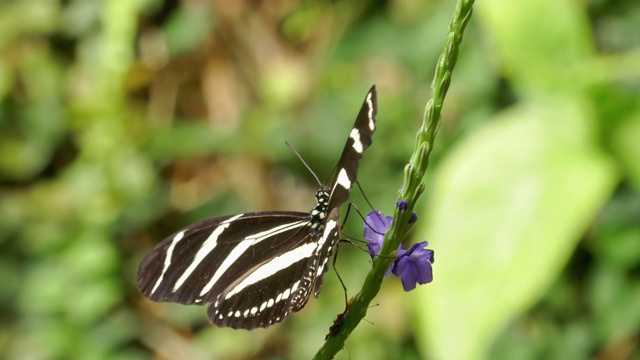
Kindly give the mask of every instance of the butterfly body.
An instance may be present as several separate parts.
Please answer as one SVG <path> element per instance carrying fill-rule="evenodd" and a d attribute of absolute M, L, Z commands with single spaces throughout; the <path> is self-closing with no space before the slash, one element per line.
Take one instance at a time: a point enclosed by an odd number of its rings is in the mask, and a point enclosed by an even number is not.
<path fill-rule="evenodd" d="M 210 322 L 222 327 L 250 329 L 269 326 L 282 320 L 289 314 L 304 308 L 312 291 L 317 298 L 330 259 L 340 238 L 339 207 L 348 199 L 351 188 L 357 177 L 357 168 L 363 152 L 371 143 L 375 125 L 376 102 L 374 86 L 365 99 L 337 166 L 335 180 L 316 192 L 316 205 L 308 212 L 277 211 L 253 212 L 204 220 L 191 225 L 164 239 L 141 262 L 138 272 L 138 287 L 145 296 L 155 301 L 165 301 L 186 304 L 208 304 L 207 316 Z"/>

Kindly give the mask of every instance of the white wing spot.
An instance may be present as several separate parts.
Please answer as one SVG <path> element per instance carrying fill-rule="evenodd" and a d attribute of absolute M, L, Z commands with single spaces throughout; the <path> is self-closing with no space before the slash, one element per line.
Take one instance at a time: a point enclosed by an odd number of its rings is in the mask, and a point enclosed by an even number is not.
<path fill-rule="evenodd" d="M 267 307 L 270 308 L 274 305 L 274 301 L 273 299 L 269 299 L 267 303 Z"/>
<path fill-rule="evenodd" d="M 342 168 L 339 173 L 337 180 L 337 183 L 347 190 L 351 190 L 351 182 L 344 168 Z"/>
<path fill-rule="evenodd" d="M 241 315 L 240 311 L 236 311 L 234 315 L 239 318 Z"/>
<path fill-rule="evenodd" d="M 258 308 L 256 307 L 252 307 L 250 312 L 252 316 L 253 315 L 256 314 L 258 312 Z"/>
<path fill-rule="evenodd" d="M 243 317 L 247 317 L 250 311 L 248 308 L 247 310 L 245 310 L 244 314 L 243 312 Z"/>
<path fill-rule="evenodd" d="M 287 299 L 289 297 L 290 293 L 290 289 L 286 289 L 283 293 L 282 295 L 283 299 Z"/>
<path fill-rule="evenodd" d="M 281 293 L 279 294 L 278 294 L 275 301 L 276 303 L 281 301 L 282 299 L 283 294 Z"/>
<path fill-rule="evenodd" d="M 259 310 L 261 312 L 267 307 L 267 303 L 266 301 L 262 303 Z"/>
<path fill-rule="evenodd" d="M 358 129 L 354 128 L 353 128 L 349 136 L 353 139 L 354 143 L 353 143 L 352 147 L 356 152 L 361 154 L 363 151 L 363 145 L 360 139 L 360 133 Z"/>

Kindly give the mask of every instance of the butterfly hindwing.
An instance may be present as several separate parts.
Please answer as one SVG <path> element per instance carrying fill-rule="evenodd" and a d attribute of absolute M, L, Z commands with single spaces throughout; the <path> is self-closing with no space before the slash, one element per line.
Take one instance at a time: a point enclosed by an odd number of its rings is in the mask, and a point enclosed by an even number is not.
<path fill-rule="evenodd" d="M 301 258 L 297 256 L 295 264 L 280 258 L 271 260 L 277 264 L 284 262 L 280 270 L 258 282 L 249 281 L 247 286 L 239 287 L 240 292 L 231 291 L 221 294 L 218 300 L 214 300 L 208 307 L 208 317 L 211 322 L 219 326 L 226 326 L 249 329 L 257 327 L 266 327 L 274 323 L 282 321 L 289 313 L 300 310 L 307 302 L 311 289 L 313 278 L 310 274 L 315 273 L 317 258 L 313 256 L 306 256 Z M 298 256 L 304 252 L 304 247 L 299 247 Z M 255 299 L 261 299 L 261 302 L 256 302 Z"/>

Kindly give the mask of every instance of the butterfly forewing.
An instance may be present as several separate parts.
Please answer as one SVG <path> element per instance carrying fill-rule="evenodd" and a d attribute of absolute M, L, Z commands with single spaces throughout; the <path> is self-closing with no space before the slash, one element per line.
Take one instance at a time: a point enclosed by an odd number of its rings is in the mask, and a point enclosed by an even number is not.
<path fill-rule="evenodd" d="M 334 251 L 340 236 L 339 217 L 339 207 L 348 200 L 350 192 L 357 179 L 357 172 L 363 153 L 372 143 L 372 137 L 376 127 L 375 121 L 377 112 L 377 99 L 374 85 L 370 90 L 365 98 L 337 165 L 329 200 L 327 219 L 324 237 L 326 241 L 319 255 L 320 262 L 318 272 L 318 278 L 315 284 L 314 294 L 317 298 L 323 281 L 322 276 L 328 269 L 327 264 Z"/>
<path fill-rule="evenodd" d="M 336 166 L 335 176 L 332 182 L 332 191 L 330 196 L 329 209 L 337 208 L 348 200 L 350 191 L 357 178 L 357 172 L 363 153 L 372 143 L 372 137 L 376 127 L 375 120 L 377 112 L 377 103 L 375 87 L 372 87 L 367 95 L 365 99 L 350 133 L 340 158 Z"/>
<path fill-rule="evenodd" d="M 138 272 L 138 287 L 145 296 L 156 301 L 166 301 L 184 304 L 208 304 L 208 319 L 218 326 L 249 329 L 264 327 L 283 320 L 288 314 L 303 308 L 312 290 L 318 295 L 328 260 L 333 254 L 340 237 L 339 208 L 348 198 L 351 189 L 356 180 L 358 165 L 364 151 L 372 142 L 372 135 L 375 130 L 376 100 L 375 87 L 372 87 L 364 101 L 336 168 L 334 179 L 316 194 L 317 203 L 309 213 L 276 211 L 248 213 L 209 219 L 193 224 L 163 240 L 142 260 Z"/>

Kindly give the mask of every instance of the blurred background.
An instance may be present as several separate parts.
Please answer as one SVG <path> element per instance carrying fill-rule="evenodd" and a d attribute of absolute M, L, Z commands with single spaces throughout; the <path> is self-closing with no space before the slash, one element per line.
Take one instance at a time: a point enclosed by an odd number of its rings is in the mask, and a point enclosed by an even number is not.
<path fill-rule="evenodd" d="M 268 329 L 246 332 L 209 326 L 204 307 L 152 303 L 141 296 L 135 285 L 137 266 L 143 255 L 167 235 L 199 219 L 255 210 L 310 210 L 317 183 L 283 141 L 291 142 L 322 180 L 330 176 L 368 87 L 378 85 L 378 131 L 360 166 L 359 182 L 376 208 L 391 215 L 430 90 L 431 79 L 456 3 L 452 1 L 265 1 L 143 0 L 81 1 L 25 0 L 0 3 L 0 358 L 14 359 L 305 359 L 317 352 L 336 315 L 344 309 L 343 291 L 332 269 L 327 275 L 319 299 L 311 299 L 303 311 Z M 427 240 L 435 251 L 434 282 L 405 294 L 398 278 L 388 278 L 367 317 L 353 333 L 338 359 L 639 359 L 640 316 L 640 7 L 636 1 L 479 0 L 463 41 L 426 180 L 427 189 L 417 206 L 419 221 L 407 242 Z M 337 266 L 351 296 L 356 293 L 370 267 L 369 255 L 349 244 L 341 245 Z M 344 232 L 360 239 L 362 220 L 352 212 Z M 350 198 L 364 212 L 370 210 L 357 189 Z"/>

